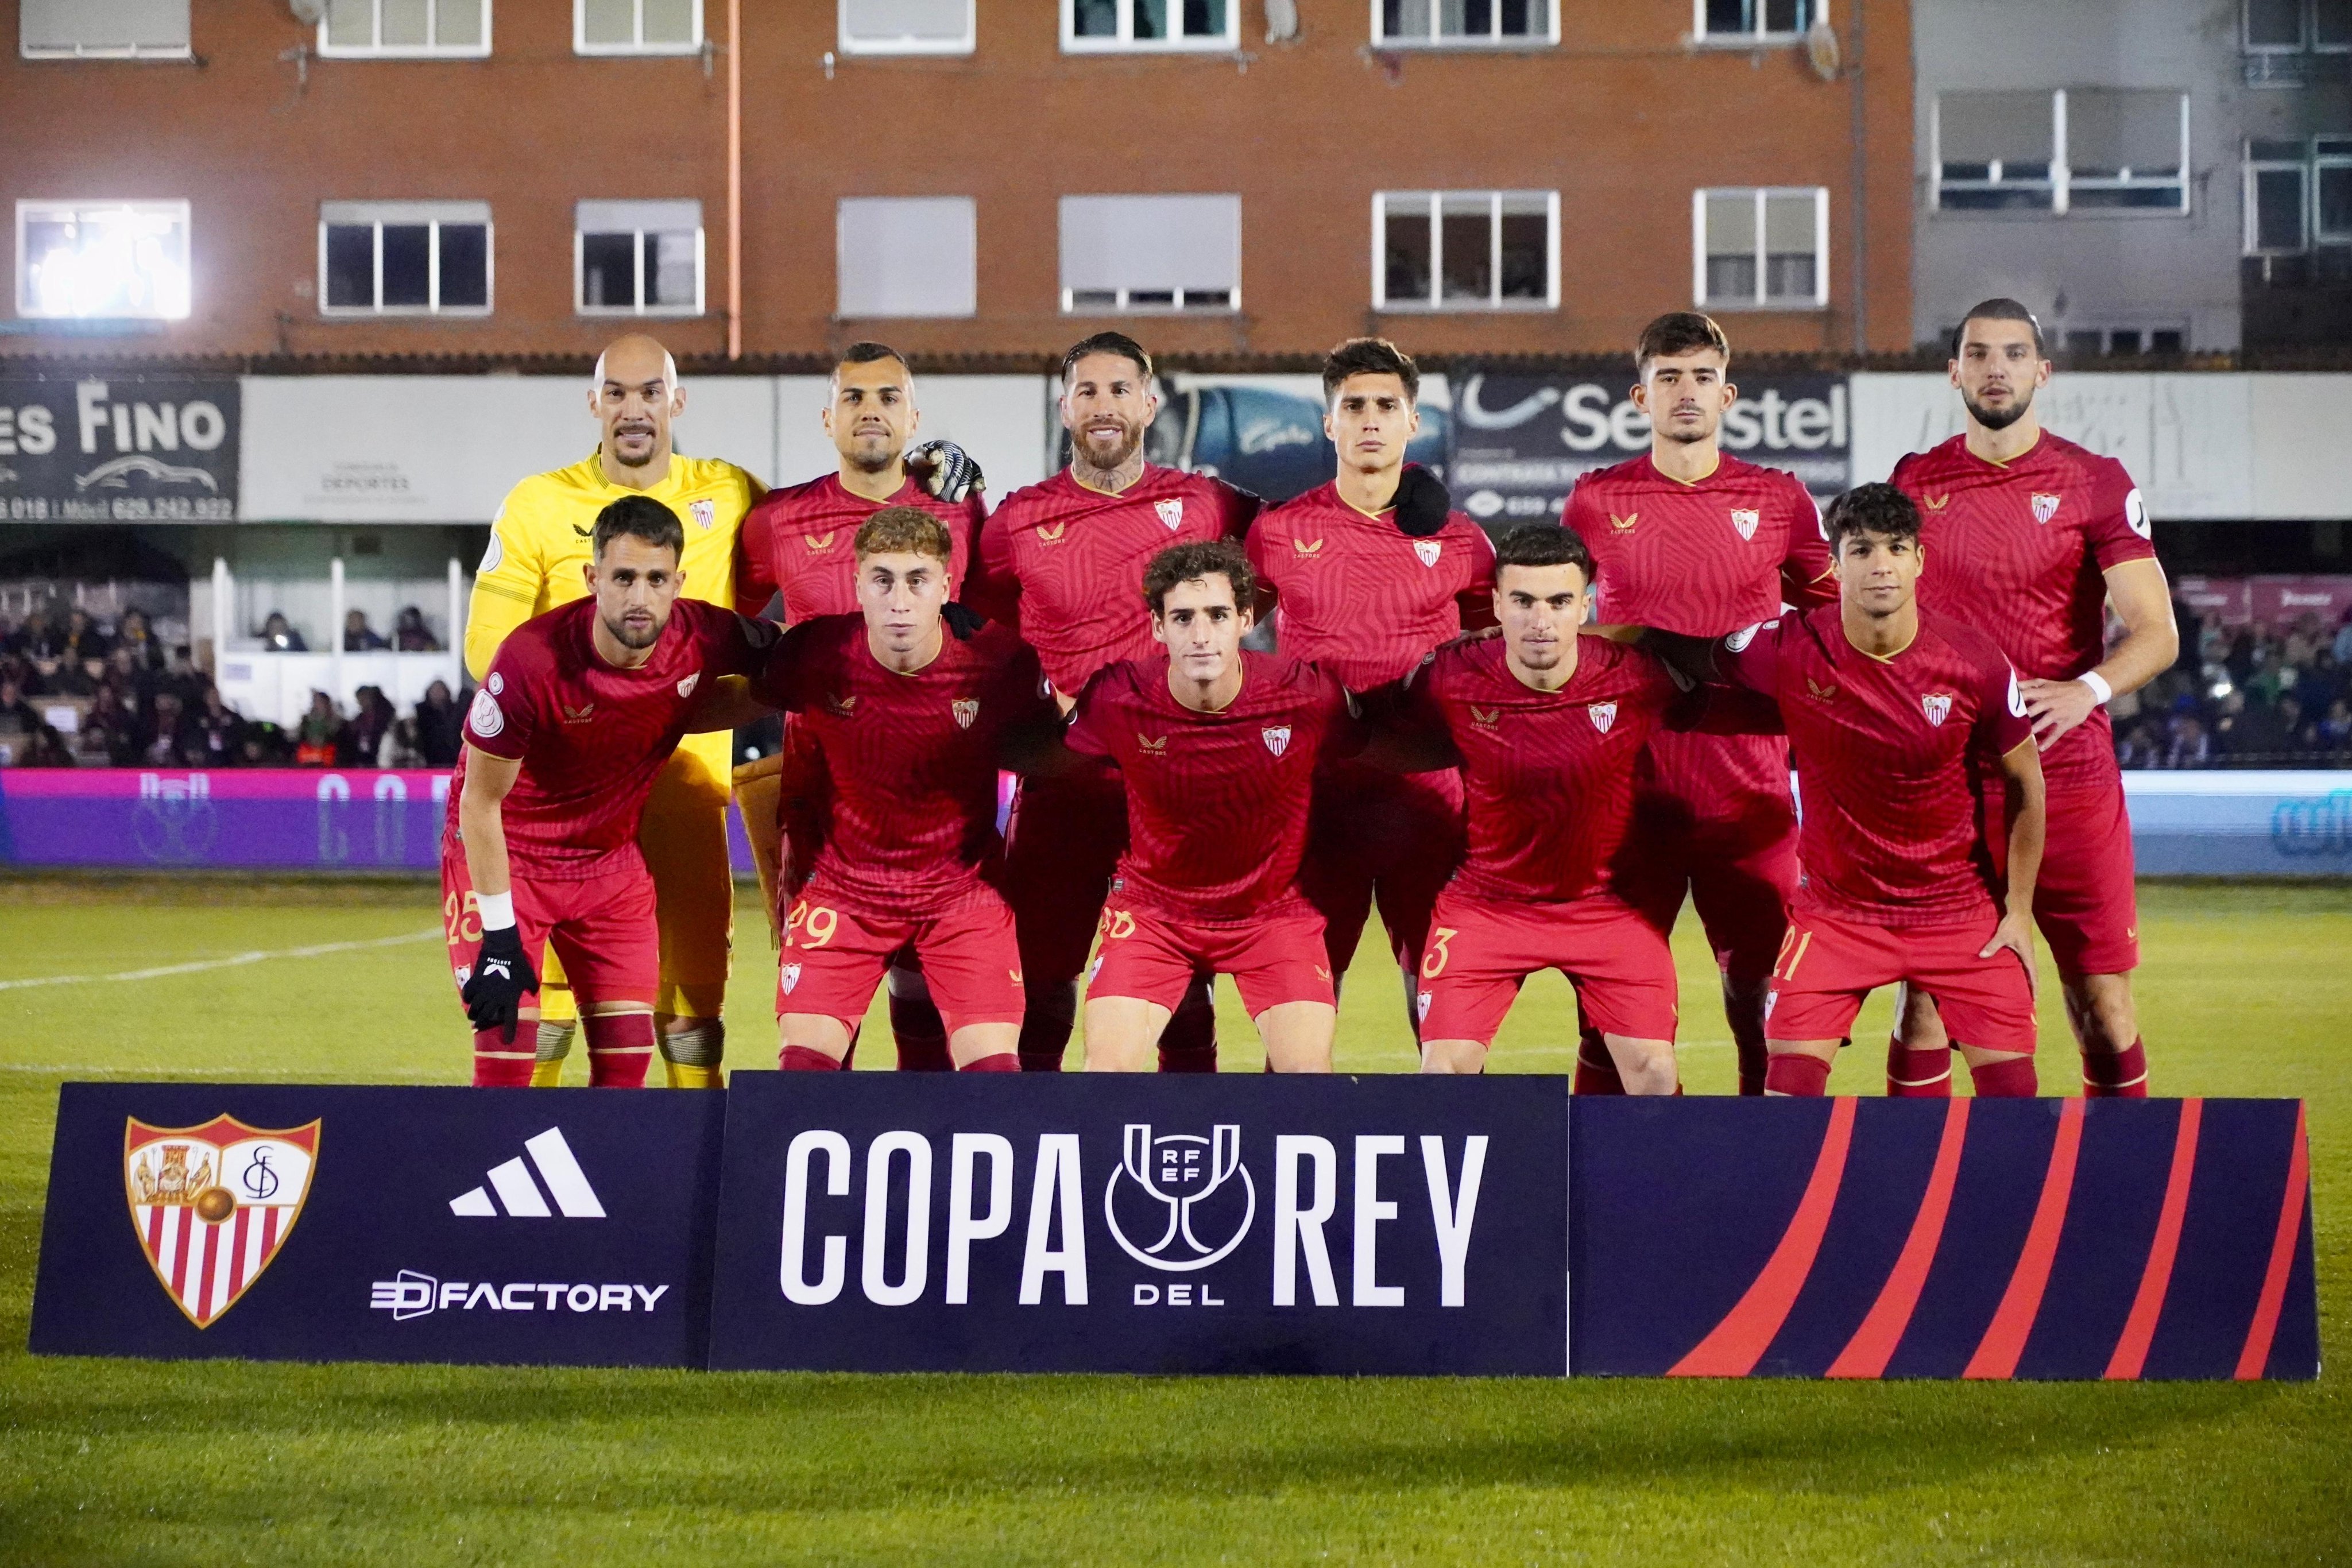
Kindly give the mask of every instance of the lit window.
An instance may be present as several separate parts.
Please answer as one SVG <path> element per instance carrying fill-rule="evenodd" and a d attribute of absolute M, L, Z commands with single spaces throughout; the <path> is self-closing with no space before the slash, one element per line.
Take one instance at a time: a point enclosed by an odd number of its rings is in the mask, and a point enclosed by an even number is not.
<path fill-rule="evenodd" d="M 1825 19 L 1826 0 L 1694 0 L 1695 36 L 1702 41 L 1742 43 L 1768 40 L 1790 41 L 1804 34 L 1817 20 Z"/>
<path fill-rule="evenodd" d="M 485 57 L 490 53 L 490 0 L 328 0 L 319 32 L 320 55 L 340 57 Z"/>
<path fill-rule="evenodd" d="M 697 51 L 702 44 L 702 0 L 574 0 L 574 47 L 580 54 L 680 54 Z"/>
<path fill-rule="evenodd" d="M 840 0 L 839 48 L 845 54 L 967 54 L 974 51 L 976 37 L 975 0 Z"/>
<path fill-rule="evenodd" d="M 320 230 L 320 299 L 322 313 L 330 316 L 401 314 L 488 314 L 491 304 L 492 265 L 490 209 L 487 204 L 469 202 L 322 203 Z"/>
<path fill-rule="evenodd" d="M 1384 192 L 1374 194 L 1374 307 L 1384 310 L 1456 310 L 1556 308 L 1558 305 L 1559 203 L 1557 192 Z"/>
<path fill-rule="evenodd" d="M 1063 311 L 1074 314 L 1239 309 L 1241 278 L 1241 197 L 1234 194 L 1064 196 L 1059 203 L 1059 246 Z"/>
<path fill-rule="evenodd" d="M 581 314 L 693 316 L 704 311 L 704 246 L 700 203 L 697 201 L 581 201 L 575 210 L 576 303 Z"/>
<path fill-rule="evenodd" d="M 1556 44 L 1559 40 L 1559 16 L 1552 0 L 1374 0 L 1374 42 L 1383 46 L 1428 46 Z"/>
<path fill-rule="evenodd" d="M 971 318 L 976 312 L 976 204 L 969 196 L 851 199 L 841 200 L 837 211 L 837 315 L 842 318 L 896 317 Z"/>
<path fill-rule="evenodd" d="M 1934 204 L 1943 210 L 2033 209 L 2057 214 L 2131 210 L 2177 215 L 2188 211 L 2189 97 L 2173 89 L 2074 89 L 2047 91 L 1959 92 L 1939 95 L 1935 114 Z"/>
<path fill-rule="evenodd" d="M 1061 0 L 1062 47 L 1070 52 L 1238 48 L 1240 0 Z"/>
<path fill-rule="evenodd" d="M 1828 305 L 1828 193 L 1824 188 L 1789 189 L 1703 189 L 1695 193 L 1695 298 L 1708 308 L 1821 308 Z"/>
<path fill-rule="evenodd" d="M 184 201 L 77 203 L 26 200 L 16 203 L 17 313 L 26 318 L 184 319 L 191 308 L 189 204 Z"/>
<path fill-rule="evenodd" d="M 142 58 L 189 58 L 190 55 L 190 0 L 22 0 L 20 10 L 20 54 L 26 58 L 125 57 Z"/>

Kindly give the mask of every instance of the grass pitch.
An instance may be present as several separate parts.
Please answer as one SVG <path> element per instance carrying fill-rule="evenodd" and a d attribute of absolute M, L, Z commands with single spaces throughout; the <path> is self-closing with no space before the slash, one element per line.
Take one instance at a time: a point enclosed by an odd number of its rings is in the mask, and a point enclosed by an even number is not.
<path fill-rule="evenodd" d="M 36 1360 L 24 1354 L 56 1086 L 65 1077 L 463 1082 L 466 1046 L 439 948 L 434 891 L 422 884 L 0 881 L 0 1563 L 782 1561 L 1748 1561 L 2298 1562 L 2352 1557 L 2352 1411 L 2337 1378 L 2311 1386 L 1885 1385 L 818 1376 Z M 2159 1092 L 2308 1097 L 2324 1348 L 2333 1362 L 2347 1348 L 2346 1202 L 2352 1201 L 2352 888 L 2143 888 L 2141 1003 Z M 1339 1065 L 1354 1071 L 1405 1069 L 1399 988 L 1368 943 L 1342 1009 Z M 1734 1080 L 1708 962 L 1687 916 L 1679 939 L 1689 1089 L 1725 1093 Z M 1566 1071 L 1571 1049 L 1567 987 L 1552 976 L 1532 983 L 1497 1045 L 1496 1070 Z M 731 1006 L 738 1062 L 768 1063 L 773 961 L 748 902 Z M 1886 1001 L 1866 1011 L 1832 1091 L 1878 1092 Z M 2073 1054 L 2044 971 L 2044 1091 L 2070 1090 Z M 1256 1069 L 1255 1036 L 1225 994 L 1227 1066 Z"/>

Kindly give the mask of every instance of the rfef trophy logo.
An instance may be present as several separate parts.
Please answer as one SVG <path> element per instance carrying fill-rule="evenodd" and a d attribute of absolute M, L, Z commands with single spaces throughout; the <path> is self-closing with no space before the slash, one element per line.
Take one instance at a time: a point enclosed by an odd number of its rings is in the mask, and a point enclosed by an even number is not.
<path fill-rule="evenodd" d="M 209 1327 L 248 1291 L 281 1249 L 301 1210 L 316 1165 L 321 1122 L 283 1131 L 257 1129 L 224 1114 L 199 1126 L 172 1130 L 126 1119 L 124 1169 L 127 1198 L 138 1241 L 160 1283 L 189 1321 L 199 1329 Z"/>
<path fill-rule="evenodd" d="M 1195 1134 L 1154 1135 L 1149 1124 L 1129 1124 L 1124 1127 L 1122 1159 L 1104 1192 L 1104 1215 L 1115 1242 L 1135 1260 L 1160 1271 L 1187 1272 L 1208 1267 L 1231 1254 L 1248 1233 L 1255 1218 L 1255 1185 L 1241 1161 L 1239 1125 L 1215 1124 L 1207 1137 Z"/>

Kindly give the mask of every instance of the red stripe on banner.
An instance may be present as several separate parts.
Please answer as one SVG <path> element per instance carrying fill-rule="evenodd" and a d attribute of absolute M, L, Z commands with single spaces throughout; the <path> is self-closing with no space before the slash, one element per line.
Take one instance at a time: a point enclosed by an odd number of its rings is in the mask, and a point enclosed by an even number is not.
<path fill-rule="evenodd" d="M 173 1228 L 174 1249 L 171 1283 L 173 1296 L 185 1301 L 184 1291 L 193 1216 L 184 1206 L 172 1206 L 169 1223 Z"/>
<path fill-rule="evenodd" d="M 227 1297 L 232 1300 L 242 1291 L 245 1281 L 247 1231 L 252 1210 L 241 1206 L 236 1212 L 230 1241 L 230 1265 L 227 1285 Z"/>
<path fill-rule="evenodd" d="M 2175 1147 L 2158 1219 L 2141 1281 L 2129 1314 L 2104 1375 L 2107 1379 L 2137 1379 L 2142 1375 L 2145 1361 L 2158 1322 L 2175 1262 L 2195 1165 L 2202 1104 L 2201 1097 L 2182 1100 Z"/>
<path fill-rule="evenodd" d="M 1770 1258 L 1742 1298 L 1707 1336 L 1668 1371 L 1674 1376 L 1747 1376 L 1780 1331 L 1810 1274 L 1838 1194 L 1858 1104 L 1853 1097 L 1834 1098 L 1826 1134 L 1800 1204 Z"/>
<path fill-rule="evenodd" d="M 1956 1097 L 1950 1100 L 1934 1165 L 1906 1243 L 1870 1312 L 1827 1373 L 1829 1377 L 1875 1378 L 1883 1375 L 1911 1319 L 1939 1245 L 1961 1161 L 1970 1098 Z"/>
<path fill-rule="evenodd" d="M 204 1257 L 197 1293 L 193 1304 L 193 1312 L 200 1326 L 208 1322 L 212 1314 L 210 1301 L 215 1272 L 221 1228 L 217 1225 L 204 1225 L 203 1228 L 204 1241 Z"/>
<path fill-rule="evenodd" d="M 2239 1380 L 2259 1379 L 2264 1372 L 2282 1309 L 2296 1244 L 2301 1232 L 2309 1173 L 2305 1105 L 2299 1102 L 2293 1145 L 2279 1221 L 2263 1284 L 2234 1375 Z"/>
<path fill-rule="evenodd" d="M 2037 1207 L 2013 1272 L 1992 1320 L 1962 1375 L 1965 1378 L 2006 1379 L 2012 1377 L 2039 1312 L 2069 1204 L 2082 1133 L 2084 1101 L 2078 1097 L 2061 1100 L 2058 1127 Z"/>

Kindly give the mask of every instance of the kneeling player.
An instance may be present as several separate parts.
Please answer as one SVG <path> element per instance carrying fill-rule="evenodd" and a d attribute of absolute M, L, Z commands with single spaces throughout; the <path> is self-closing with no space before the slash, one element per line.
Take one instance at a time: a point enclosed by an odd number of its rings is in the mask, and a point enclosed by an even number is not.
<path fill-rule="evenodd" d="M 772 629 L 705 601 L 679 599 L 684 531 L 675 513 L 651 497 L 626 496 L 597 515 L 585 576 L 590 596 L 524 622 L 502 642 L 469 708 L 442 850 L 445 926 L 457 977 L 475 1030 L 474 1082 L 478 1086 L 529 1086 L 536 1051 L 515 1045 L 518 1022 L 536 1023 L 539 980 L 530 958 L 551 944 L 572 981 L 587 1033 L 593 1086 L 640 1087 L 654 1051 L 660 954 L 654 884 L 637 844 L 644 806 L 684 733 L 726 727 L 710 714 L 719 680 L 758 669 L 772 640 Z"/>
<path fill-rule="evenodd" d="M 1871 484 L 1841 497 L 1827 515 L 1841 602 L 1743 632 L 1713 645 L 1713 667 L 1725 678 L 1775 698 L 1787 723 L 1803 805 L 1800 854 L 1804 869 L 1767 998 L 1768 1093 L 1820 1095 L 1864 998 L 1876 987 L 1901 982 L 1933 997 L 1981 1095 L 2034 1094 L 2032 900 L 2044 838 L 2043 783 L 2014 669 L 1984 632 L 1916 607 L 1916 588 L 1924 569 L 1919 515 L 1908 497 L 1889 485 Z M 1978 780 L 2003 777 L 2007 838 L 2005 891 L 1979 810 Z"/>
<path fill-rule="evenodd" d="M 1677 1013 L 1677 977 L 1666 938 L 1618 893 L 1644 746 L 1663 723 L 1686 726 L 1706 699 L 1682 691 L 1654 654 L 1579 630 L 1587 618 L 1593 563 L 1578 534 L 1550 523 L 1517 527 L 1497 544 L 1493 598 L 1501 634 L 1462 639 L 1433 652 L 1409 678 L 1391 728 L 1398 758 L 1426 766 L 1461 765 L 1468 803 L 1469 854 L 1438 898 L 1419 973 L 1423 1071 L 1478 1072 L 1511 1002 L 1530 973 L 1558 967 L 1574 985 L 1586 1030 L 1599 1033 L 1629 1094 L 1673 1094 L 1680 1090 L 1674 1049 Z"/>
<path fill-rule="evenodd" d="M 1071 749 L 1114 761 L 1123 776 L 1129 834 L 1100 922 L 1100 946 L 1084 1010 L 1087 1071 L 1147 1071 L 1173 1009 L 1200 972 L 1232 976 L 1276 1071 L 1329 1071 L 1336 1019 L 1335 994 L 1320 917 L 1297 889 L 1318 759 L 1361 747 L 1346 693 L 1329 677 L 1297 660 L 1241 650 L 1255 594 L 1255 574 L 1239 546 L 1221 539 L 1171 547 L 1151 559 L 1142 582 L 1160 656 L 1113 663 L 1092 678 L 1078 699 L 1066 739 Z"/>
<path fill-rule="evenodd" d="M 891 506 L 875 513 L 857 528 L 854 545 L 859 615 L 824 615 L 795 625 L 778 644 L 758 694 L 796 716 L 793 726 L 817 747 L 829 782 L 820 850 L 786 921 L 779 977 L 780 1065 L 786 1070 L 841 1068 L 893 955 L 912 947 L 944 1020 L 952 1063 L 961 1071 L 1019 1071 L 1016 1046 L 1026 1003 L 1012 914 L 993 884 L 1001 873 L 1002 847 L 995 827 L 1000 753 L 1004 742 L 1051 733 L 1060 719 L 1034 653 L 1011 632 L 949 604 L 955 545 L 947 524 L 918 507 Z"/>

